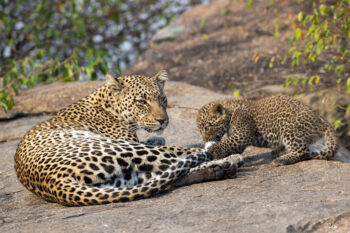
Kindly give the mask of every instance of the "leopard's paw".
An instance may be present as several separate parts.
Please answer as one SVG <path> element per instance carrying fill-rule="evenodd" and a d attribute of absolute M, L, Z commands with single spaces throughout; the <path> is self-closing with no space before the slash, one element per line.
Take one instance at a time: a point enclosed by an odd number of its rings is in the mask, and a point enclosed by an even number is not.
<path fill-rule="evenodd" d="M 217 166 L 224 171 L 224 178 L 226 177 L 231 178 L 235 177 L 237 172 L 238 168 L 239 167 L 243 165 L 244 161 L 242 156 L 237 154 L 233 154 L 235 155 L 231 155 L 223 159 L 217 160 L 212 161 L 213 165 L 211 166 Z"/>
<path fill-rule="evenodd" d="M 151 137 L 144 142 L 144 144 L 154 146 L 164 146 L 166 143 L 165 139 L 163 137 L 153 136 Z"/>

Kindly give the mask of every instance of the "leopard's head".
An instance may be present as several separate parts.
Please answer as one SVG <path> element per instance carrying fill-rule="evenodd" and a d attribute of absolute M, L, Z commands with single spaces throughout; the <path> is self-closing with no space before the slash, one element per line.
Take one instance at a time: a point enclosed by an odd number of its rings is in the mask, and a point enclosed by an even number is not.
<path fill-rule="evenodd" d="M 216 102 L 207 104 L 200 109 L 197 118 L 197 126 L 201 133 L 204 142 L 214 141 L 219 142 L 221 139 L 228 130 L 230 118 L 228 112 L 221 103 Z"/>
<path fill-rule="evenodd" d="M 114 78 L 110 75 L 106 75 L 106 85 L 110 91 L 108 110 L 136 129 L 142 128 L 149 132 L 154 132 L 161 131 L 167 127 L 169 120 L 166 110 L 167 106 L 167 99 L 164 93 L 164 84 L 167 79 L 167 75 L 166 71 L 161 71 L 152 77 L 148 77 L 139 75 Z"/>

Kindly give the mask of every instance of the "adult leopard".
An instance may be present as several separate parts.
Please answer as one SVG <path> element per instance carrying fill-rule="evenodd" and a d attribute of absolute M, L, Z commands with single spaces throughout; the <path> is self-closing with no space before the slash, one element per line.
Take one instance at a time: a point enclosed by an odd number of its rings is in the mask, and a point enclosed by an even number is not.
<path fill-rule="evenodd" d="M 151 132 L 164 130 L 168 123 L 168 116 L 166 111 L 167 101 L 163 88 L 168 75 L 165 71 L 161 71 L 152 77 L 138 76 L 127 76 L 116 79 L 109 75 L 106 76 L 106 83 L 90 95 L 58 112 L 53 118 L 37 125 L 27 132 L 19 144 L 15 156 L 15 167 L 18 178 L 26 188 L 48 201 L 56 202 L 64 205 L 77 206 L 129 201 L 151 196 L 175 185 L 183 185 L 213 179 L 219 179 L 226 175 L 231 176 L 235 174 L 238 163 L 242 162 L 241 157 L 233 156 L 222 160 L 210 161 L 213 157 L 206 150 L 195 148 L 185 148 L 173 146 L 157 146 L 140 143 L 135 132 L 141 128 Z"/>

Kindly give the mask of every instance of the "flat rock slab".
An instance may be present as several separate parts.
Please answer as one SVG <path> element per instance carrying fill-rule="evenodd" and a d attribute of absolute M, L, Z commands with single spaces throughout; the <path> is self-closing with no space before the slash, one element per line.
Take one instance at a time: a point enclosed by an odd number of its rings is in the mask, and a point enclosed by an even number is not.
<path fill-rule="evenodd" d="M 309 221 L 312 223 L 324 218 L 335 218 L 348 212 L 350 208 L 350 184 L 348 180 L 350 173 L 350 164 L 333 161 L 308 161 L 285 167 L 272 167 L 269 151 L 255 148 L 248 148 L 244 155 L 248 162 L 239 170 L 238 177 L 234 179 L 197 184 L 172 190 L 156 197 L 128 203 L 112 204 L 100 206 L 80 207 L 65 207 L 52 203 L 47 203 L 25 189 L 16 179 L 13 168 L 13 156 L 18 140 L 0 144 L 1 165 L 0 170 L 0 199 L 1 203 L 0 212 L 0 232 L 7 232 L 123 232 L 283 232 L 287 230 L 300 229 Z M 333 221 L 332 229 L 344 229 L 344 221 Z"/>
<path fill-rule="evenodd" d="M 287 228 L 287 233 L 308 232 L 328 233 L 331 232 L 350 232 L 350 212 L 346 212 L 346 213 L 331 217 L 318 220 L 308 221 L 304 221 L 301 223 L 297 225 L 292 225 Z"/>
<path fill-rule="evenodd" d="M 0 119 L 10 119 L 20 115 L 32 115 L 46 113 L 51 113 L 56 112 L 60 109 L 73 103 L 84 97 L 96 89 L 104 83 L 101 81 L 96 81 L 94 82 L 75 82 L 69 83 L 57 82 L 52 84 L 44 85 L 39 85 L 29 89 L 20 92 L 20 94 L 14 98 L 14 105 L 11 111 L 7 114 L 2 111 L 0 113 Z"/>
<path fill-rule="evenodd" d="M 219 181 L 202 183 L 171 190 L 155 197 L 134 202 L 84 207 L 66 207 L 53 203 L 46 202 L 25 189 L 18 181 L 13 168 L 13 157 L 20 137 L 33 125 L 50 117 L 50 115 L 42 116 L 32 116 L 10 120 L 1 120 L 0 125 L 0 133 L 2 140 L 0 147 L 0 232 L 167 232 L 297 232 L 315 229 L 325 232 L 341 232 L 349 229 L 350 213 L 350 164 L 337 161 L 306 161 L 294 165 L 279 167 L 272 167 L 270 150 L 251 147 L 244 152 L 246 163 L 238 172 L 237 178 Z M 166 88 L 169 99 L 169 109 L 170 123 L 163 135 L 169 145 L 186 145 L 200 142 L 201 138 L 195 124 L 196 110 L 209 101 L 224 97 L 207 90 L 184 84 L 171 82 Z M 349 161 L 348 151 L 343 151 L 343 161 Z M 72 88 L 68 96 L 73 96 L 76 90 Z M 141 132 L 141 137 L 145 138 L 151 135 Z M 56 107 L 51 111 L 57 111 Z"/>

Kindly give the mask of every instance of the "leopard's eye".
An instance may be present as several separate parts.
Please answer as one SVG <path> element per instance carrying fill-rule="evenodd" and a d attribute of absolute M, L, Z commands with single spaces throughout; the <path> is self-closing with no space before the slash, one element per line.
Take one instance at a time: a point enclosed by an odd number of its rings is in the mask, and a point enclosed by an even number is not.
<path fill-rule="evenodd" d="M 142 105 L 148 105 L 147 101 L 144 99 L 136 99 L 137 104 Z"/>
<path fill-rule="evenodd" d="M 207 126 L 203 129 L 206 131 L 210 130 L 209 129 L 209 127 Z"/>

